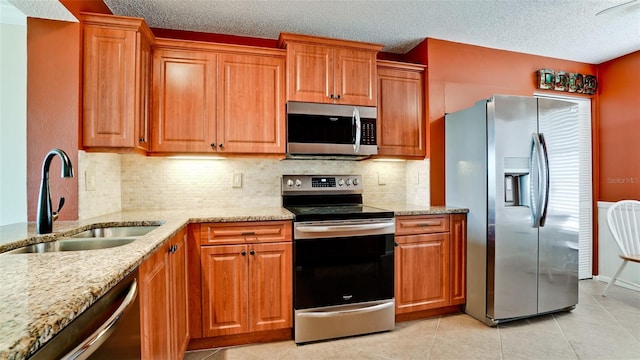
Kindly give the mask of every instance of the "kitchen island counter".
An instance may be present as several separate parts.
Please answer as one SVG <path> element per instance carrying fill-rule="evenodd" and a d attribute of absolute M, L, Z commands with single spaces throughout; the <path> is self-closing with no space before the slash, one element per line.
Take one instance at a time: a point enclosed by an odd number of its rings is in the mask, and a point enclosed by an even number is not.
<path fill-rule="evenodd" d="M 230 208 L 175 211 L 155 211 L 121 212 L 79 221 L 54 222 L 54 234 L 36 235 L 34 222 L 0 227 L 0 252 L 31 244 L 60 239 L 92 228 L 119 225 L 162 225 L 128 245 L 100 250 L 57 252 L 34 254 L 0 254 L 0 270 L 2 277 L 0 284 L 0 359 L 22 359 L 32 354 L 116 284 L 134 270 L 149 256 L 182 228 L 190 223 L 285 220 L 293 220 L 293 215 L 281 207 L 263 208 Z"/>

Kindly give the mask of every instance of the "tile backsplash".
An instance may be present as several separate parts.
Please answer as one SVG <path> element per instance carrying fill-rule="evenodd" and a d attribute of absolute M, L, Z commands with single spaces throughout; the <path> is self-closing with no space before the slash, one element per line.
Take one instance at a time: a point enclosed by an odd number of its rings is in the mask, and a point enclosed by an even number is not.
<path fill-rule="evenodd" d="M 281 175 L 286 174 L 359 174 L 363 175 L 364 189 L 363 197 L 365 203 L 379 203 L 405 201 L 413 203 L 429 204 L 429 161 L 387 161 L 285 160 L 250 158 L 206 159 L 182 159 L 162 157 L 146 157 L 132 154 L 128 155 L 89 153 L 80 151 L 79 160 L 79 217 L 83 219 L 116 211 L 184 209 L 216 207 L 267 206 L 281 206 Z M 95 176 L 95 190 L 88 190 L 85 176 Z M 243 185 L 239 188 L 232 187 L 234 174 L 240 174 Z"/>

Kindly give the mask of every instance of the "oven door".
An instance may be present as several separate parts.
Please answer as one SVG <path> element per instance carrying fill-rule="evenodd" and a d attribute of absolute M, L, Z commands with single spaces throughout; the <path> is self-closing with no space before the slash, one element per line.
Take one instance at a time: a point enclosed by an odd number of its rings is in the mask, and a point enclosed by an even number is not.
<path fill-rule="evenodd" d="M 320 237 L 308 239 L 295 239 L 294 246 L 294 306 L 296 310 L 375 301 L 393 299 L 394 295 L 394 236 L 392 232 L 386 234 L 350 236 L 346 237 Z"/>

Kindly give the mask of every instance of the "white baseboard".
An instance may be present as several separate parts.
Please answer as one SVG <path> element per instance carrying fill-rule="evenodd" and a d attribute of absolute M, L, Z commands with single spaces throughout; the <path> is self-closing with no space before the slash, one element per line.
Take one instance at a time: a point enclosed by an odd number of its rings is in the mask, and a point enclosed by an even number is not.
<path fill-rule="evenodd" d="M 622 287 L 628 289 L 640 292 L 640 284 L 636 284 L 632 283 L 619 279 L 617 279 L 615 284 L 614 285 Z M 602 275 L 598 275 L 593 277 L 595 278 L 593 279 L 607 283 L 611 282 L 611 277 L 604 276 Z"/>

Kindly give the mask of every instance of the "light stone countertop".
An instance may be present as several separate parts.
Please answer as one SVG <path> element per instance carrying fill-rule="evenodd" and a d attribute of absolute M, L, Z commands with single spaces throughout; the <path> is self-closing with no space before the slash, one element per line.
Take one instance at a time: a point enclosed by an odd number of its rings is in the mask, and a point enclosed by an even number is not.
<path fill-rule="evenodd" d="M 0 252 L 30 244 L 53 240 L 89 229 L 95 224 L 104 226 L 117 225 L 146 225 L 162 223 L 158 228 L 126 245 L 107 249 L 86 251 L 57 252 L 34 254 L 0 254 L 0 272 L 2 277 L 0 283 L 0 359 L 22 359 L 33 353 L 116 284 L 134 270 L 149 256 L 167 240 L 189 223 L 282 220 L 292 220 L 294 215 L 279 207 L 267 208 L 254 208 L 175 211 L 121 212 L 81 221 L 54 222 L 54 233 L 42 237 L 35 234 L 35 224 L 19 224 L 0 227 Z"/>
<path fill-rule="evenodd" d="M 134 270 L 161 245 L 189 223 L 250 221 L 293 220 L 293 214 L 280 207 L 260 208 L 230 208 L 175 211 L 154 211 L 120 212 L 80 221 L 54 222 L 54 233 L 46 235 L 37 235 L 34 223 L 0 226 L 0 271 L 2 277 L 0 284 L 0 359 L 23 359 L 36 351 L 45 343 L 121 280 Z M 49 241 L 68 236 L 96 227 L 119 225 L 150 225 L 161 224 L 158 228 L 126 245 L 107 249 L 86 251 L 57 252 L 34 254 L 1 254 L 5 251 L 31 244 Z M 468 209 L 396 203 L 380 205 L 366 204 L 392 211 L 398 216 L 455 213 L 467 213 Z"/>
<path fill-rule="evenodd" d="M 396 203 L 377 204 L 373 203 L 367 205 L 391 211 L 393 211 L 395 216 L 429 215 L 447 214 L 464 213 L 469 213 L 467 208 L 450 207 L 446 206 L 429 206 L 400 202 Z"/>

